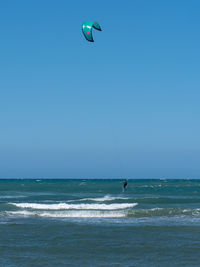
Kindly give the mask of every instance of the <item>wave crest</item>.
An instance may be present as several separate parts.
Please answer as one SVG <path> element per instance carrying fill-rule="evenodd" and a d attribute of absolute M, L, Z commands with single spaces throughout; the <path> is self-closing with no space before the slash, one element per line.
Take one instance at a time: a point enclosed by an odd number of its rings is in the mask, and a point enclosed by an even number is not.
<path fill-rule="evenodd" d="M 115 218 L 126 217 L 126 213 L 122 211 L 120 212 L 114 211 L 116 212 L 111 211 L 113 212 L 92 211 L 86 210 L 88 211 L 75 211 L 55 212 L 50 212 L 32 211 L 22 210 L 20 211 L 12 211 L 6 212 L 8 215 L 13 216 L 19 216 L 30 217 L 28 216 L 35 217 L 41 217 L 60 218 Z"/>
<path fill-rule="evenodd" d="M 84 210 L 114 210 L 125 209 L 129 208 L 134 207 L 138 204 L 136 203 L 123 203 L 115 204 L 117 203 L 111 204 L 70 204 L 66 203 L 50 204 L 29 203 L 9 203 L 19 208 L 37 209 L 40 210 Z"/>

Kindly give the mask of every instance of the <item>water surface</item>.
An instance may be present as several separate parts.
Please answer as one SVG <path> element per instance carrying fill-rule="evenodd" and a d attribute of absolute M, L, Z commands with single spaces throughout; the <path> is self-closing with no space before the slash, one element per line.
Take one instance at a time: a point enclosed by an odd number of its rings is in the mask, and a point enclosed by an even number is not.
<path fill-rule="evenodd" d="M 126 191 L 122 193 L 122 184 L 120 180 L 73 180 L 45 179 L 25 180 L 27 179 L 10 180 L 0 179 L 0 266 L 18 266 L 22 267 L 29 266 L 81 266 L 200 266 L 199 252 L 200 242 L 200 180 L 128 180 L 128 186 Z"/>

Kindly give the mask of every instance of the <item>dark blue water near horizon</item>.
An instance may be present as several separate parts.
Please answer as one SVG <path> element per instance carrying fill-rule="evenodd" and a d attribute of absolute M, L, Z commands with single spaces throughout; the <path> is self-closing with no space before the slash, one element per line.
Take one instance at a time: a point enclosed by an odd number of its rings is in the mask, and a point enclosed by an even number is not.
<path fill-rule="evenodd" d="M 137 266 L 200 266 L 199 252 L 200 242 L 200 180 L 156 179 L 129 179 L 126 192 L 122 192 L 122 181 L 118 179 L 0 179 L 0 266 L 7 267 L 44 266 Z"/>

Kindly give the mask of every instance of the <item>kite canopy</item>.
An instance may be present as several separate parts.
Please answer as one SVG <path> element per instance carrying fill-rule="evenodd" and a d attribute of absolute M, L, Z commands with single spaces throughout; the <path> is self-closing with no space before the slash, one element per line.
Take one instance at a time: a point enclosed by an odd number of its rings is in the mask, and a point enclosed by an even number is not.
<path fill-rule="evenodd" d="M 94 40 L 92 34 L 92 28 L 96 29 L 97 30 L 101 31 L 101 29 L 100 25 L 96 22 L 84 22 L 82 25 L 82 31 L 87 41 L 94 42 Z"/>

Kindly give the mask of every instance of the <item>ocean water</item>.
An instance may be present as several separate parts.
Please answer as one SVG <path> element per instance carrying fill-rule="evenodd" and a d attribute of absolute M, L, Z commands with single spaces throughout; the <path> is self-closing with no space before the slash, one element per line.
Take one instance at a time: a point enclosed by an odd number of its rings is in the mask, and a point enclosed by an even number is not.
<path fill-rule="evenodd" d="M 127 190 L 123 193 L 121 180 L 87 180 L 38 179 L 32 180 L 24 179 L 12 180 L 0 179 L 0 266 L 6 267 L 57 266 L 140 266 L 144 267 L 159 266 L 200 266 L 200 180 L 128 180 Z"/>

